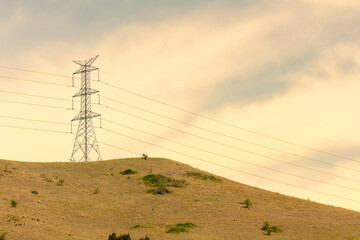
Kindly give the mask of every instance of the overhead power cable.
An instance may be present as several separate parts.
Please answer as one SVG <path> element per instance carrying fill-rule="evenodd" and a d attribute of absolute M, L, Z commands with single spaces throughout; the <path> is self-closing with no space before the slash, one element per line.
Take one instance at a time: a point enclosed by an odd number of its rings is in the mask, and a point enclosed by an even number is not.
<path fill-rule="evenodd" d="M 10 116 L 0 115 L 0 118 L 6 118 L 10 119 L 23 120 L 37 122 L 46 123 L 62 125 L 66 125 L 68 126 L 72 124 L 68 123 L 58 122 L 53 121 L 43 120 L 35 119 L 25 118 Z"/>
<path fill-rule="evenodd" d="M 283 139 L 275 137 L 255 131 L 222 121 L 213 118 L 182 108 L 175 106 L 153 98 L 144 95 L 139 93 L 134 92 L 107 82 L 95 80 L 105 85 L 137 96 L 175 109 L 200 117 L 205 119 L 232 127 L 241 130 L 257 135 L 288 144 L 306 149 L 324 154 L 334 157 L 342 159 L 346 159 L 352 161 L 360 162 L 360 161 L 355 159 L 344 156 L 326 151 L 307 146 Z M 68 78 L 71 78 L 72 76 L 57 74 L 53 73 L 36 71 L 27 69 L 10 67 L 6 66 L 0 66 L 2 68 L 20 71 L 56 76 Z M 71 85 L 67 85 L 65 86 L 72 87 Z"/>
<path fill-rule="evenodd" d="M 71 85 L 65 84 L 52 82 L 46 81 L 35 80 L 31 79 L 19 78 L 14 77 L 2 76 L 0 74 L 0 78 L 4 78 L 14 80 L 20 81 L 31 82 L 50 85 L 62 86 L 69 87 L 74 87 Z"/>
<path fill-rule="evenodd" d="M 308 180 L 314 181 L 330 185 L 360 192 L 360 189 L 353 188 L 326 182 L 294 174 L 279 170 L 267 167 L 257 164 L 245 161 L 218 153 L 186 144 L 176 141 L 163 137 L 153 134 L 131 127 L 121 124 L 117 124 L 123 127 L 135 131 L 164 140 L 168 142 L 174 143 L 183 146 L 213 155 L 224 158 L 250 165 L 269 170 L 281 173 L 287 175 L 294 176 Z M 330 173 L 323 171 L 307 167 L 291 163 L 264 155 L 253 152 L 247 150 L 241 149 L 241 151 L 257 156 L 258 156 L 275 161 L 285 163 L 285 164 L 308 170 L 339 178 L 350 180 L 356 182 L 360 182 L 360 181 L 352 178 L 345 177 L 335 174 Z M 111 130 L 114 133 L 120 134 L 119 132 Z"/>
<path fill-rule="evenodd" d="M 213 162 L 194 156 L 184 153 L 171 149 L 159 146 L 155 144 L 144 141 L 140 139 L 135 138 L 119 133 L 119 134 L 123 136 L 137 141 L 142 142 L 148 145 L 154 146 L 161 149 L 178 154 L 184 156 L 204 162 L 224 168 L 228 169 L 248 175 L 274 182 L 293 187 L 309 191 L 328 196 L 334 197 L 340 199 L 346 200 L 359 203 L 360 201 L 355 199 L 347 198 L 340 196 L 319 191 L 311 189 L 281 181 L 275 179 L 269 178 L 251 173 L 246 172 L 241 170 L 217 163 Z M 113 132 L 112 130 L 102 128 L 104 131 Z"/>
<path fill-rule="evenodd" d="M 49 99 L 56 100 L 66 101 L 70 102 L 73 100 L 62 98 L 53 97 L 40 95 L 24 93 L 11 91 L 4 90 L 0 90 L 0 92 L 12 94 L 19 95 L 34 97 Z"/>
<path fill-rule="evenodd" d="M 39 104 L 31 103 L 16 101 L 1 99 L 0 98 L 0 102 L 4 102 L 18 104 L 34 106 L 40 107 L 44 107 L 58 109 L 69 110 L 73 110 L 75 109 L 62 107 L 49 105 Z"/>
<path fill-rule="evenodd" d="M 98 141 L 98 143 L 108 146 L 119 149 L 120 150 L 125 151 L 132 154 L 140 156 L 142 156 L 142 155 L 136 152 L 131 151 L 127 149 L 115 146 L 111 144 L 105 143 L 101 141 Z"/>
<path fill-rule="evenodd" d="M 126 89 L 103 81 L 100 81 L 100 83 L 131 94 L 157 103 L 171 108 L 191 114 L 195 116 L 203 118 L 217 123 L 221 124 L 247 132 L 253 134 L 274 140 L 285 143 L 291 145 L 299 147 L 313 151 L 328 155 L 333 157 L 345 159 L 352 161 L 360 162 L 359 160 L 354 159 L 344 156 L 337 154 L 332 153 L 311 147 L 300 144 L 294 142 L 279 138 L 275 137 L 242 127 L 222 121 L 191 111 L 158 100 Z"/>
<path fill-rule="evenodd" d="M 305 159 L 312 161 L 321 163 L 353 171 L 360 172 L 360 170 L 347 167 L 312 158 L 289 152 L 259 144 L 246 140 L 228 135 L 215 131 L 205 128 L 200 127 L 170 118 L 164 115 L 160 115 L 156 113 L 140 108 L 136 107 L 132 105 L 117 101 L 118 102 L 127 106 L 159 116 L 173 121 L 180 122 L 183 124 L 202 130 L 209 132 L 214 133 L 218 135 L 249 144 L 260 147 L 270 150 L 275 151 L 293 156 Z M 99 105 L 132 117 L 139 119 L 173 130 L 201 139 L 211 142 L 219 144 L 224 146 L 242 151 L 242 149 L 232 145 L 227 144 L 214 140 L 207 138 L 194 134 L 172 127 L 141 117 L 137 115 L 131 114 L 122 110 L 108 106 L 109 105 L 99 104 Z M 103 98 L 109 99 L 111 98 L 104 97 Z M 111 123 L 116 124 L 115 121 Z"/>
<path fill-rule="evenodd" d="M 27 130 L 41 131 L 46 132 L 60 133 L 69 134 L 74 134 L 70 132 L 69 132 L 54 130 L 49 129 L 35 128 L 25 127 L 9 125 L 4 125 L 0 124 L 0 127 L 11 128 Z"/>
<path fill-rule="evenodd" d="M 21 68 L 10 67 L 6 66 L 0 66 L 0 68 L 2 68 L 12 70 L 27 72 L 40 74 L 47 75 L 62 77 L 67 78 L 71 78 L 71 76 L 58 74 L 45 72 L 39 71 L 30 70 Z"/>

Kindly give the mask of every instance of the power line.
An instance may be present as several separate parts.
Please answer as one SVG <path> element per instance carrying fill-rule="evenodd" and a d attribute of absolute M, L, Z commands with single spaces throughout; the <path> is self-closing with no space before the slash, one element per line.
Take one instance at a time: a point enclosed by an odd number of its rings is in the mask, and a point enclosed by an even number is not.
<path fill-rule="evenodd" d="M 43 84 L 54 85 L 58 86 L 73 87 L 72 85 L 64 84 L 60 83 L 56 83 L 47 81 L 43 81 L 30 79 L 20 78 L 4 76 L 0 75 L 0 78 L 4 78 L 14 80 L 20 81 L 31 82 Z"/>
<path fill-rule="evenodd" d="M 181 155 L 195 159 L 214 165 L 218 166 L 238 172 L 248 175 L 253 176 L 270 181 L 297 188 L 317 193 L 337 198 L 350 201 L 356 202 L 360 202 L 359 200 L 352 199 L 343 197 L 336 195 L 331 194 L 322 192 L 320 191 L 314 190 L 299 186 L 288 183 L 273 179 L 250 173 L 243 171 L 217 163 L 212 162 L 198 157 L 183 153 L 167 148 L 159 146 L 155 144 L 151 143 L 135 138 L 134 138 L 120 133 L 118 134 L 128 138 L 153 146 Z M 102 129 L 109 132 L 113 132 L 112 130 L 101 128 Z"/>
<path fill-rule="evenodd" d="M 105 119 L 101 119 L 104 121 L 112 123 L 125 128 L 155 137 L 170 142 L 175 143 L 180 145 L 198 150 L 204 152 L 216 155 L 222 157 L 230 159 L 236 161 L 258 166 L 258 165 L 244 161 L 243 161 L 230 157 L 220 154 L 216 153 L 203 149 L 195 147 L 194 146 L 175 141 L 167 138 L 161 137 L 157 135 L 150 133 L 131 127 Z M 288 165 L 293 166 L 320 173 L 328 175 L 353 181 L 358 182 L 360 182 L 360 180 L 354 179 L 355 178 L 344 177 L 336 174 L 330 173 L 312 168 L 303 166 L 285 161 L 271 157 L 265 155 L 250 151 L 240 148 L 235 148 L 238 150 L 246 153 L 265 158 L 269 159 L 273 161 L 280 162 Z"/>
<path fill-rule="evenodd" d="M 24 102 L 16 101 L 1 99 L 0 98 L 0 102 L 4 102 L 18 104 L 34 106 L 41 107 L 53 108 L 58 109 L 69 110 L 73 110 L 75 109 L 62 107 L 49 105 L 40 104 L 28 103 Z"/>
<path fill-rule="evenodd" d="M 358 162 L 360 162 L 359 160 L 354 159 L 325 151 L 307 146 L 279 138 L 275 137 L 255 131 L 235 125 L 222 121 L 191 111 L 172 105 L 144 95 L 126 89 L 103 81 L 99 81 L 103 84 L 114 88 L 134 95 L 143 98 L 171 108 L 191 114 L 208 120 L 228 126 L 234 128 L 267 138 L 295 146 L 314 151 L 331 156 L 338 158 L 340 158 Z"/>
<path fill-rule="evenodd" d="M 74 134 L 70 132 L 69 132 L 53 130 L 49 129 L 45 129 L 35 128 L 25 127 L 9 125 L 4 125 L 0 124 L 0 127 L 10 128 L 21 129 L 28 130 L 41 131 L 48 132 L 59 133 L 70 134 Z"/>
<path fill-rule="evenodd" d="M 339 165 L 316 159 L 292 153 L 278 149 L 259 144 L 239 138 L 224 134 L 215 131 L 200 127 L 180 121 L 182 124 L 189 125 L 192 127 L 196 128 L 222 136 L 242 142 L 244 142 L 256 146 L 290 155 L 308 160 L 325 164 L 345 169 L 353 171 L 360 172 L 360 170 L 355 169 L 346 167 Z M 243 151 L 240 148 L 204 137 L 194 134 L 163 124 L 132 114 L 126 112 L 103 104 L 98 104 L 115 111 L 146 121 L 173 130 L 201 139 L 205 140 L 222 145 L 228 147 Z M 124 103 L 116 101 L 125 105 L 131 107 L 154 114 L 158 116 L 159 115 L 150 111 L 135 107 L 129 104 Z M 108 121 L 114 124 L 118 124 L 109 120 L 108 120 L 102 119 Z M 167 116 L 162 115 L 160 116 L 169 119 Z M 175 120 L 175 119 L 170 118 L 170 120 Z M 111 98 L 103 97 L 109 99 Z"/>
<path fill-rule="evenodd" d="M 120 147 L 115 146 L 111 144 L 106 143 L 99 141 L 98 142 L 104 145 L 119 149 L 120 150 L 125 151 L 129 153 L 135 154 L 136 155 L 140 156 L 142 155 L 136 152 L 131 151 Z"/>
<path fill-rule="evenodd" d="M 275 137 L 245 128 L 218 120 L 186 109 L 175 106 L 153 98 L 146 96 L 136 92 L 132 91 L 126 89 L 107 82 L 97 80 L 95 81 L 103 84 L 128 93 L 132 94 L 145 99 L 170 107 L 174 109 L 188 113 L 205 119 L 232 127 L 241 130 L 257 135 L 288 144 L 306 149 L 328 155 L 334 157 L 342 159 L 346 159 L 351 161 L 360 162 L 359 160 L 336 154 L 325 151 L 311 147 L 296 143 L 290 141 Z M 20 71 L 49 75 L 63 77 L 67 78 L 71 78 L 71 76 L 64 75 L 37 71 L 19 68 L 10 67 L 6 66 L 0 66 L 2 68 Z M 22 79 L 18 79 L 14 78 L 12 79 L 27 81 L 32 81 L 34 80 Z M 53 83 L 38 81 L 33 82 L 39 82 L 49 84 Z M 65 86 L 72 87 L 71 85 L 63 85 Z M 5 76 L 3 78 L 11 78 Z"/>
<path fill-rule="evenodd" d="M 337 187 L 351 190 L 360 192 L 360 190 L 358 189 L 353 188 L 340 185 L 326 182 L 319 180 L 302 176 L 294 174 L 279 170 L 267 167 L 266 167 L 256 164 L 240 160 L 220 154 L 194 147 L 184 144 L 180 143 L 170 140 L 172 142 L 185 146 L 211 154 L 221 157 L 225 158 L 246 164 L 250 165 L 280 173 L 291 176 L 293 176 L 304 179 L 320 183 Z M 128 138 L 146 143 L 147 142 L 138 139 L 118 132 L 104 128 L 101 128 L 108 131 Z M 167 138 L 163 138 L 155 135 L 149 134 L 150 135 L 160 138 L 165 140 Z M 155 145 L 156 146 L 160 148 L 162 148 L 162 147 Z M 340 178 L 342 177 L 340 176 L 336 176 Z"/>
<path fill-rule="evenodd" d="M 37 71 L 31 70 L 20 68 L 11 67 L 5 66 L 0 66 L 0 68 L 8 69 L 13 70 L 27 72 L 40 74 L 47 75 L 62 77 L 67 78 L 71 78 L 71 76 L 64 75 L 52 73 Z"/>
<path fill-rule="evenodd" d="M 61 98 L 46 96 L 33 94 L 23 93 L 17 92 L 4 90 L 0 90 L 0 92 L 8 93 L 11 94 L 27 96 L 34 97 L 44 98 L 47 99 L 58 100 L 71 102 L 72 100 L 67 99 L 63 98 Z"/>
<path fill-rule="evenodd" d="M 26 118 L 16 117 L 10 116 L 0 115 L 0 118 L 4 118 L 20 120 L 32 121 L 37 122 L 46 123 L 62 125 L 66 125 L 68 126 L 72 124 L 68 123 L 58 122 L 52 121 L 42 120 Z"/>

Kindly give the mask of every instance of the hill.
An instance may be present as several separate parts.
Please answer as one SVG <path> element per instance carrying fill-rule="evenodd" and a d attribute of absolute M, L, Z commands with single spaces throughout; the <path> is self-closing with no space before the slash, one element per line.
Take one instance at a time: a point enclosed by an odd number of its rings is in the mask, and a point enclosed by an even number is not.
<path fill-rule="evenodd" d="M 144 159 L 134 158 L 82 163 L 35 163 L 0 160 L 0 232 L 5 231 L 9 232 L 5 239 L 56 240 L 106 240 L 111 233 L 130 233 L 132 238 L 137 240 L 147 235 L 151 240 L 194 239 L 198 240 L 227 239 L 287 239 L 360 239 L 360 213 L 282 195 L 241 184 L 216 176 L 206 180 L 195 177 L 211 176 L 210 174 L 180 163 L 165 159 L 153 158 Z M 144 184 L 143 177 L 149 174 L 160 174 L 172 179 L 185 181 L 174 181 L 167 178 L 162 182 L 171 193 L 156 195 L 146 192 L 153 187 Z M 188 222 L 195 224 L 195 228 L 186 228 L 189 232 L 175 233 L 167 233 L 170 225 Z M 284 232 L 266 235 L 260 230 L 265 220 L 281 228 Z M 136 174 L 124 175 L 119 173 L 127 169 L 135 170 Z M 251 199 L 252 205 L 249 210 L 243 203 L 244 199 Z M 10 203 L 12 199 L 19 203 L 13 208 Z M 196 175 L 190 177 L 188 172 Z"/>

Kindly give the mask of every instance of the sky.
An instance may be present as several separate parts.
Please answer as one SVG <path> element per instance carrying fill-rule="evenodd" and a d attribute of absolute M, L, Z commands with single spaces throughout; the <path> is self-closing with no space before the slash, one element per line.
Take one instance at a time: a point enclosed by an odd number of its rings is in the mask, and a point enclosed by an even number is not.
<path fill-rule="evenodd" d="M 337 1 L 333 0 L 211 1 L 160 0 L 156 1 L 122 0 L 116 1 L 12 1 L 0 0 L 0 103 L 1 159 L 48 162 L 70 160 L 75 135 L 5 127 L 3 125 L 70 132 L 70 126 L 10 118 L 14 117 L 70 124 L 80 106 L 75 102 L 75 110 L 63 109 L 72 107 L 71 99 L 78 89 L 71 87 L 49 85 L 11 79 L 20 78 L 71 85 L 71 78 L 3 68 L 9 67 L 70 76 L 78 67 L 72 60 L 84 60 L 100 55 L 93 65 L 99 68 L 99 73 L 92 72 L 91 78 L 95 80 L 100 76 L 100 82 L 92 81 L 92 87 L 100 91 L 100 105 L 97 96 L 93 96 L 93 111 L 102 114 L 101 126 L 119 134 L 100 129 L 100 119 L 93 119 L 101 153 L 103 159 L 131 157 L 145 153 L 152 157 L 169 158 L 245 184 L 295 197 L 360 211 L 360 147 L 359 126 L 360 114 L 356 107 L 360 99 L 358 92 L 360 88 L 360 30 L 357 26 L 360 21 L 360 2 L 351 0 Z M 10 91 L 66 99 L 57 100 L 14 94 Z M 57 106 L 59 109 L 13 103 L 8 101 Z M 182 111 L 141 97 L 145 96 L 188 111 Z M 192 112 L 220 121 L 216 122 L 188 112 Z M 110 87 L 105 82 L 137 94 Z M 75 78 L 75 86 L 79 86 L 80 80 Z M 274 138 L 297 144 L 289 144 Z"/>

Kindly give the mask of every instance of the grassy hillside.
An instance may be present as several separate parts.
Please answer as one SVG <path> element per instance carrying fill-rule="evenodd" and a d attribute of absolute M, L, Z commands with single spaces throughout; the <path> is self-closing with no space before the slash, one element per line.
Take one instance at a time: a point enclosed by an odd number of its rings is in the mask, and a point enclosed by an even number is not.
<path fill-rule="evenodd" d="M 136 158 L 84 163 L 29 163 L 0 160 L 0 232 L 9 231 L 5 239 L 53 240 L 71 239 L 78 240 L 106 240 L 110 233 L 130 233 L 131 237 L 137 240 L 146 235 L 152 240 L 171 239 L 194 239 L 198 240 L 225 239 L 308 239 L 360 239 L 360 213 L 293 198 L 251 187 L 218 177 L 205 180 L 186 175 L 187 172 L 206 173 L 186 165 L 165 159 L 148 158 L 147 160 Z M 168 182 L 170 193 L 162 195 L 155 195 L 146 191 L 153 188 L 145 184 L 142 178 L 150 173 L 163 175 L 176 180 L 186 180 L 185 185 L 182 181 Z M 182 233 L 166 233 L 170 225 L 191 222 L 197 226 Z M 283 232 L 266 235 L 260 230 L 265 220 L 281 228 Z M 251 199 L 252 205 L 250 209 L 244 207 L 242 203 L 245 199 Z M 119 173 L 127 169 L 131 169 L 137 172 L 131 175 L 123 175 Z M 13 208 L 10 203 L 12 199 L 19 203 Z"/>

